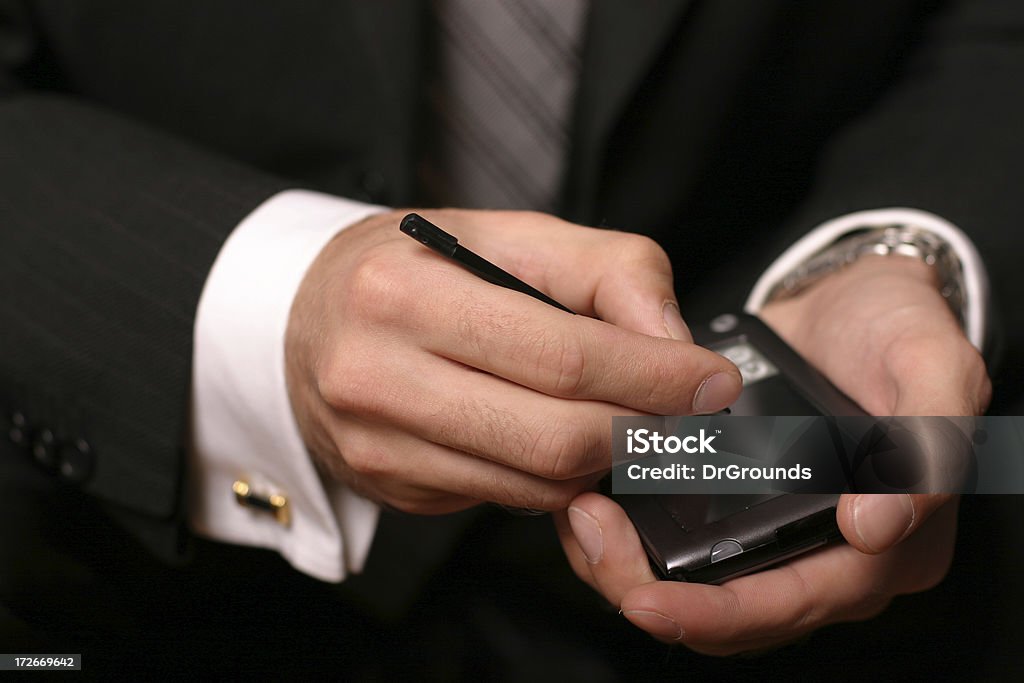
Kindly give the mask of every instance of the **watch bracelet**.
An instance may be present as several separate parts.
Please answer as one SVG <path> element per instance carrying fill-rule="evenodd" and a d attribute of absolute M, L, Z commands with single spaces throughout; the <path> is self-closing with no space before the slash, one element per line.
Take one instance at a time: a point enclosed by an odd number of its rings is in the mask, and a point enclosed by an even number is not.
<path fill-rule="evenodd" d="M 911 224 L 892 224 L 883 226 L 870 226 L 854 229 L 807 259 L 784 276 L 769 292 L 766 303 L 788 299 L 798 295 L 828 275 L 839 271 L 856 262 L 866 255 L 899 255 L 915 258 L 934 268 L 939 280 L 939 290 L 963 329 L 965 322 L 965 284 L 962 264 L 949 243 L 931 231 Z"/>

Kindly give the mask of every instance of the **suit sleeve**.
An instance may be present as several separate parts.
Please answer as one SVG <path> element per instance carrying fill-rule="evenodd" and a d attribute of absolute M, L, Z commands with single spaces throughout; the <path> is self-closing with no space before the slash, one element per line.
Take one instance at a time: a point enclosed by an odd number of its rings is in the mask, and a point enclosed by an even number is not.
<path fill-rule="evenodd" d="M 1024 348 L 1024 311 L 1016 300 L 1022 293 L 1020 256 L 1024 251 L 1024 206 L 1019 183 L 1024 174 L 1024 59 L 1024 4 L 1011 0 L 972 0 L 944 3 L 908 42 L 907 54 L 891 87 L 863 114 L 834 135 L 820 159 L 814 188 L 790 223 L 786 238 L 791 241 L 812 226 L 854 211 L 894 206 L 917 208 L 934 213 L 963 229 L 975 243 L 988 271 L 994 298 L 994 316 L 1002 328 L 1009 361 Z"/>
<path fill-rule="evenodd" d="M 109 503 L 112 509 L 136 520 L 138 528 L 179 517 L 195 310 L 208 271 L 228 233 L 257 205 L 286 186 L 284 181 L 234 163 L 65 94 L 48 93 L 28 87 L 21 73 L 33 52 L 32 37 L 16 10 L 3 6 L 6 31 L 0 32 L 0 293 L 0 408 L 12 439 L 17 438 L 25 454 L 58 476 Z"/>

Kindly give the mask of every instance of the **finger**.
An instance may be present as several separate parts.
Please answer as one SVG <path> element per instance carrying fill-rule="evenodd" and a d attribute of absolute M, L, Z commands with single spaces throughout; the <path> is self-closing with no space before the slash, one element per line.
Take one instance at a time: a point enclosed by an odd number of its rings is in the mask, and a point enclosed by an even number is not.
<path fill-rule="evenodd" d="M 337 419 L 344 415 L 355 415 L 370 421 L 390 423 L 398 429 L 435 443 L 549 479 L 568 479 L 606 470 L 611 467 L 611 418 L 616 415 L 638 414 L 622 407 L 595 401 L 568 401 L 548 396 L 418 349 L 391 352 L 391 345 L 377 344 L 374 355 L 361 360 L 351 359 L 340 369 L 337 383 L 322 387 L 325 401 L 337 411 Z M 388 363 L 379 362 L 380 357 L 388 357 Z"/>
<path fill-rule="evenodd" d="M 714 412 L 733 403 L 741 388 L 740 374 L 733 364 L 718 354 L 692 344 L 638 334 L 595 319 L 573 317 L 514 292 L 472 285 L 445 303 L 454 323 L 446 325 L 419 325 L 421 343 L 433 352 L 555 397 L 602 401 L 653 414 L 685 414 Z"/>
<path fill-rule="evenodd" d="M 361 488 L 375 490 L 382 501 L 402 511 L 418 514 L 438 514 L 442 506 L 431 493 L 440 492 L 463 499 L 457 503 L 444 503 L 446 513 L 482 501 L 494 502 L 513 507 L 547 510 L 564 509 L 577 494 L 594 484 L 599 475 L 556 481 L 536 476 L 421 439 L 415 436 L 395 430 L 392 426 L 361 423 L 353 420 L 345 420 L 332 425 L 339 452 Z M 467 500 L 472 503 L 456 507 Z"/>
<path fill-rule="evenodd" d="M 635 528 L 621 507 L 608 498 L 596 493 L 589 492 L 581 495 L 573 501 L 566 513 L 574 538 L 586 561 L 595 585 L 604 597 L 614 605 L 618 605 L 625 594 L 637 585 L 656 581 Z"/>
<path fill-rule="evenodd" d="M 594 590 L 599 592 L 599 588 L 595 582 L 585 556 L 575 537 L 570 524 L 567 509 L 552 513 L 552 518 L 561 544 L 570 566 L 576 575 Z"/>
<path fill-rule="evenodd" d="M 875 554 L 885 551 L 908 537 L 925 523 L 933 513 L 949 503 L 952 498 L 950 494 L 903 494 L 845 494 L 841 497 L 837 510 L 837 521 L 845 539 L 853 546 L 864 553 Z"/>
<path fill-rule="evenodd" d="M 760 573 L 736 579 L 720 586 L 663 582 L 636 587 L 623 597 L 621 607 L 627 619 L 659 638 L 675 637 L 695 650 L 711 654 L 726 654 L 784 643 L 831 621 L 866 618 L 880 611 L 889 600 L 889 595 L 876 590 L 881 578 L 887 575 L 880 559 L 864 555 L 846 545 L 830 548 L 816 555 Z M 872 560 L 880 567 L 870 567 Z"/>

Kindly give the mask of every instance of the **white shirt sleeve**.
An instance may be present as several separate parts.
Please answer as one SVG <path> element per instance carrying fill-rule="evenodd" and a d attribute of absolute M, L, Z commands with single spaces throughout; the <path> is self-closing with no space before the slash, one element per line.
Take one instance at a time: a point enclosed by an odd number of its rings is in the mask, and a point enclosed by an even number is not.
<path fill-rule="evenodd" d="M 756 283 L 747 300 L 744 308 L 747 313 L 756 315 L 766 303 L 771 290 L 798 266 L 852 231 L 869 226 L 882 226 L 896 224 L 911 224 L 932 232 L 949 244 L 958 258 L 963 269 L 965 294 L 964 329 L 966 335 L 975 347 L 982 351 L 988 329 L 989 319 L 988 309 L 989 291 L 987 272 L 974 244 L 960 229 L 942 218 L 925 211 L 909 208 L 886 208 L 851 213 L 826 222 L 815 228 L 789 248 L 769 266 Z"/>
<path fill-rule="evenodd" d="M 275 549 L 297 569 L 321 580 L 336 582 L 362 569 L 378 522 L 379 507 L 337 483 L 321 478 L 303 444 L 291 407 L 285 381 L 284 342 L 292 301 L 307 270 L 322 248 L 340 231 L 383 208 L 307 191 L 287 190 L 267 200 L 238 225 L 220 251 L 205 284 L 198 307 L 194 333 L 192 392 L 192 443 L 189 472 L 189 516 L 193 530 L 203 536 L 230 543 Z M 291 520 L 287 526 L 279 523 L 271 513 L 240 506 L 231 487 L 236 480 L 247 481 L 254 491 L 286 496 Z"/>

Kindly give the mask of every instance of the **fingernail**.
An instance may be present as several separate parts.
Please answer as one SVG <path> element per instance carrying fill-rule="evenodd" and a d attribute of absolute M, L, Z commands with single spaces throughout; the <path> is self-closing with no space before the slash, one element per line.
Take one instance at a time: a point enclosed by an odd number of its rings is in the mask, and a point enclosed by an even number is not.
<path fill-rule="evenodd" d="M 914 522 L 915 512 L 910 495 L 905 494 L 862 494 L 855 499 L 852 513 L 854 529 L 864 546 L 875 552 L 883 551 L 901 539 Z"/>
<path fill-rule="evenodd" d="M 672 619 L 657 612 L 642 610 L 631 610 L 623 613 L 629 621 L 638 627 L 654 636 L 672 640 L 681 640 L 683 633 L 682 628 Z"/>
<path fill-rule="evenodd" d="M 603 535 L 600 526 L 595 518 L 581 509 L 574 507 L 569 507 L 568 512 L 570 524 L 575 537 L 589 564 L 597 564 L 603 556 Z"/>
<path fill-rule="evenodd" d="M 691 332 L 682 317 L 678 305 L 672 301 L 666 301 L 663 307 L 663 315 L 665 328 L 669 336 L 673 339 L 690 342 L 693 341 Z"/>
<path fill-rule="evenodd" d="M 731 404 L 737 397 L 742 387 L 739 378 L 732 373 L 722 372 L 713 375 L 702 383 L 695 396 L 693 403 L 693 412 L 699 414 L 710 414 L 723 409 Z"/>

